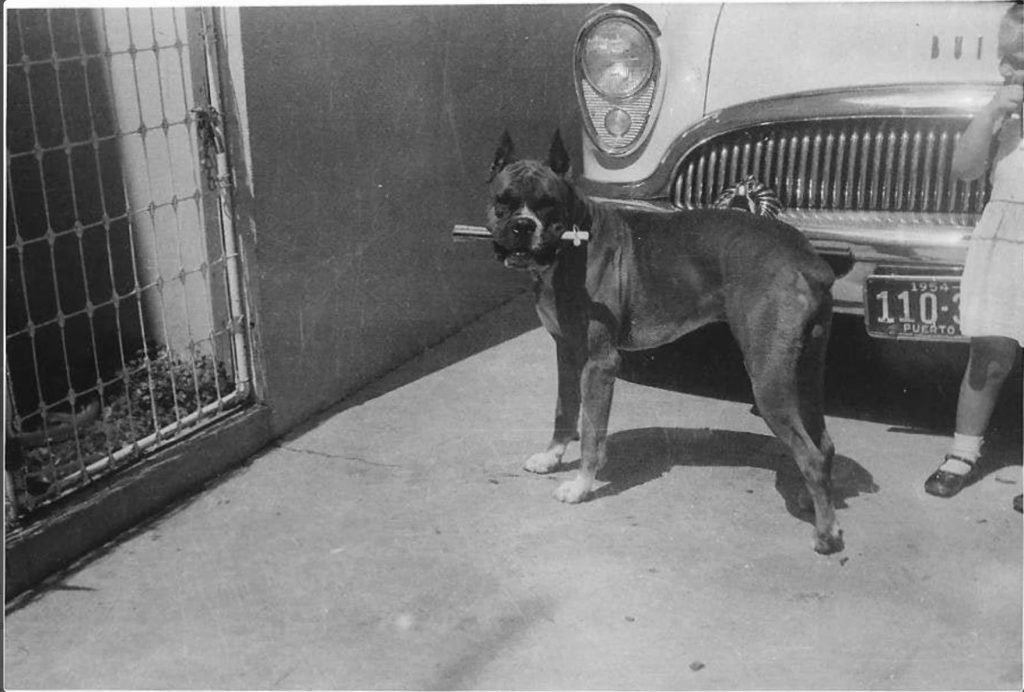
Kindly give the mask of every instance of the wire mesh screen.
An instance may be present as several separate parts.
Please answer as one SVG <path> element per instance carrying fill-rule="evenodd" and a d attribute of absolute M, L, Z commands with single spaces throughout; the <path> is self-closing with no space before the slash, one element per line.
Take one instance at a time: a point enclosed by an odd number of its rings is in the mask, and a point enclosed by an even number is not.
<path fill-rule="evenodd" d="M 12 9 L 7 16 L 6 243 L 5 480 L 9 522 L 103 475 L 140 459 L 145 451 L 214 419 L 242 399 L 248 379 L 244 345 L 237 252 L 223 222 L 230 214 L 222 135 L 207 63 L 212 37 L 209 9 Z"/>

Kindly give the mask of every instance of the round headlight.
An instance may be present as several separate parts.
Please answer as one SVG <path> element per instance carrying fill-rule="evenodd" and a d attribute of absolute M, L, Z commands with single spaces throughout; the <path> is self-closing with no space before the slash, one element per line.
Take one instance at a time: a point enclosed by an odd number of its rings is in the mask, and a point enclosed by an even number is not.
<path fill-rule="evenodd" d="M 580 60 L 584 76 L 596 91 L 607 98 L 618 99 L 628 98 L 644 87 L 652 75 L 654 67 L 654 48 L 648 34 L 636 22 L 620 17 L 614 17 L 596 23 L 582 39 Z"/>

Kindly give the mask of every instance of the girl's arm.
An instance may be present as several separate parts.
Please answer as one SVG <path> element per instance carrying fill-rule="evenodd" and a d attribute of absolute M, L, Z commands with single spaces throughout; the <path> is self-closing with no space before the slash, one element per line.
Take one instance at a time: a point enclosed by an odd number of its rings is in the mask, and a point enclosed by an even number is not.
<path fill-rule="evenodd" d="M 1020 109 L 1024 91 L 1020 85 L 1007 85 L 1000 88 L 993 97 L 972 120 L 960 138 L 954 152 L 951 171 L 954 176 L 963 180 L 973 180 L 983 175 L 988 168 L 991 141 L 997 127 L 1007 115 Z"/>

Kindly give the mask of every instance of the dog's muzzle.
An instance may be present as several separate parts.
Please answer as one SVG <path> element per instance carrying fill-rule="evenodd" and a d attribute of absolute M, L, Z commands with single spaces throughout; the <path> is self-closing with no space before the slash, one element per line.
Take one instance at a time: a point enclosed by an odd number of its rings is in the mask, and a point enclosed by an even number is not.
<path fill-rule="evenodd" d="M 530 269 L 547 267 L 555 261 L 558 253 L 557 244 L 535 248 L 518 244 L 508 247 L 496 241 L 493 244 L 496 259 L 502 262 L 506 268 L 515 269 Z"/>
<path fill-rule="evenodd" d="M 508 268 L 519 269 L 528 269 L 536 264 L 536 259 L 534 251 L 534 238 L 539 228 L 536 220 L 526 216 L 518 216 L 509 220 L 502 231 L 498 235 L 500 242 L 496 241 L 494 245 L 497 258 Z"/>
<path fill-rule="evenodd" d="M 513 220 L 510 225 L 510 230 L 515 237 L 519 238 L 532 236 L 537 229 L 537 224 L 533 219 L 525 217 L 518 217 Z"/>

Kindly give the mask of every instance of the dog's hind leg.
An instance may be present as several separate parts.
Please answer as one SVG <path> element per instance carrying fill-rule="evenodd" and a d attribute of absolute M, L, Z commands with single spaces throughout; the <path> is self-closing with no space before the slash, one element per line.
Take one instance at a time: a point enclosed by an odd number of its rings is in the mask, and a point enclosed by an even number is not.
<path fill-rule="evenodd" d="M 826 427 L 824 413 L 824 385 L 827 350 L 831 330 L 832 312 L 832 295 L 826 292 L 822 297 L 818 309 L 804 325 L 802 347 L 796 365 L 796 380 L 799 392 L 800 418 L 811 439 L 815 443 L 823 458 L 822 474 L 825 484 L 828 515 L 834 515 L 834 504 L 832 480 L 832 471 L 835 447 Z M 842 550 L 841 533 L 833 517 L 831 525 L 833 530 L 828 536 L 834 535 L 839 547 L 835 550 Z M 808 485 L 812 503 L 814 502 L 813 489 Z M 815 504 L 816 518 L 820 513 Z"/>
<path fill-rule="evenodd" d="M 814 550 L 825 555 L 843 550 L 842 532 L 836 519 L 832 497 L 831 471 L 834 448 L 826 430 L 822 419 L 804 421 L 799 410 L 800 406 L 795 402 L 796 387 L 780 378 L 768 378 L 767 382 L 755 383 L 754 392 L 762 416 L 774 434 L 789 447 L 806 483 L 815 514 Z"/>
<path fill-rule="evenodd" d="M 789 447 L 805 480 L 815 514 L 814 549 L 823 555 L 843 550 L 842 532 L 836 520 L 833 501 L 831 474 L 835 447 L 825 427 L 823 404 L 823 383 L 825 354 L 830 326 L 831 311 L 826 299 L 824 305 L 790 334 L 784 330 L 772 335 L 776 345 L 758 362 L 748 363 L 756 403 L 762 416 L 774 434 Z"/>
<path fill-rule="evenodd" d="M 582 367 L 585 356 L 580 349 L 564 339 L 555 337 L 558 372 L 558 389 L 553 433 L 552 438 L 546 450 L 532 455 L 524 464 L 524 468 L 530 472 L 543 474 L 552 472 L 558 467 L 567 448 L 571 442 L 579 439 L 578 427 L 581 396 L 580 386 Z"/>

